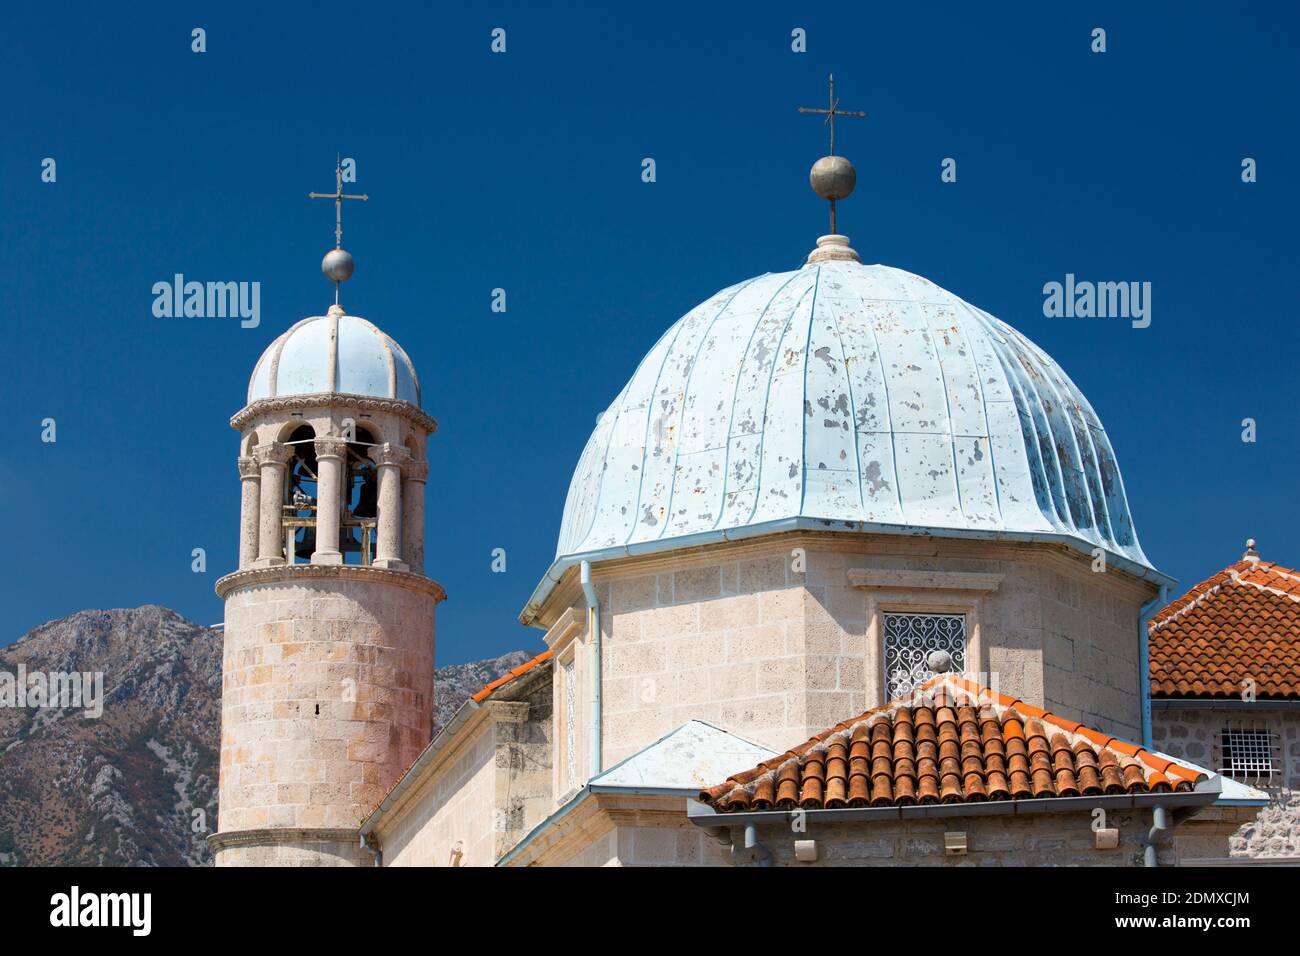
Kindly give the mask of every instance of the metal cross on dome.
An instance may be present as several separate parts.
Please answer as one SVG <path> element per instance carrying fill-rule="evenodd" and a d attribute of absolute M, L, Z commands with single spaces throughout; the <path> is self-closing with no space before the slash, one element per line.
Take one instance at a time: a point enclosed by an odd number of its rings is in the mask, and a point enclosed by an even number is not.
<path fill-rule="evenodd" d="M 798 111 L 804 113 L 826 114 L 826 122 L 830 128 L 830 150 L 829 155 L 834 155 L 835 139 L 835 130 L 834 121 L 836 116 L 847 116 L 866 117 L 866 113 L 862 111 L 850 111 L 838 109 L 838 100 L 834 95 L 833 73 L 829 77 L 829 109 L 799 107 Z"/>
<path fill-rule="evenodd" d="M 341 154 L 336 158 L 336 191 L 332 194 L 325 194 L 313 192 L 309 192 L 309 198 L 325 198 L 334 200 L 336 207 L 336 249 L 341 249 L 341 209 L 343 200 L 356 200 L 367 201 L 368 195 L 364 194 L 342 194 Z"/>

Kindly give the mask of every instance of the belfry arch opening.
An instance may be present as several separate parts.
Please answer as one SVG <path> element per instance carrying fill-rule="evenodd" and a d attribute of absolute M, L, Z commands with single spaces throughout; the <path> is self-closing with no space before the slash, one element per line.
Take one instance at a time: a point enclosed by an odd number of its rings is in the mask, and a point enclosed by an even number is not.
<path fill-rule="evenodd" d="M 344 517 L 342 523 L 340 549 L 345 564 L 371 565 L 376 553 L 376 534 L 378 491 L 378 476 L 375 462 L 369 456 L 369 450 L 378 443 L 376 434 L 368 424 L 357 424 L 353 439 L 347 443 L 346 462 L 346 476 L 344 488 Z"/>
<path fill-rule="evenodd" d="M 315 527 L 318 498 L 318 478 L 319 468 L 315 446 L 316 433 L 312 426 L 304 423 L 292 429 L 283 441 L 293 450 L 288 465 L 284 491 L 283 516 L 285 524 L 286 554 L 289 563 L 309 563 L 316 546 L 316 531 Z"/>

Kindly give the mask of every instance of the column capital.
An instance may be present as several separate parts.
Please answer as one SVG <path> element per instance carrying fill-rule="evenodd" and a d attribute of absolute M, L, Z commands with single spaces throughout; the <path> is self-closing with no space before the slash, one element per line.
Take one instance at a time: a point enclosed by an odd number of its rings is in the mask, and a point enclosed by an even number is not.
<path fill-rule="evenodd" d="M 260 467 L 255 457 L 250 456 L 239 456 L 237 459 L 237 466 L 241 480 L 254 479 L 260 478 Z"/>
<path fill-rule="evenodd" d="M 427 481 L 428 471 L 428 462 L 425 460 L 418 460 L 411 457 L 407 462 L 403 470 L 403 480 L 422 482 Z"/>
<path fill-rule="evenodd" d="M 292 446 L 279 442 L 271 442 L 261 444 L 253 448 L 253 456 L 260 466 L 271 464 L 285 465 L 293 458 L 293 450 Z"/>
<path fill-rule="evenodd" d="M 344 457 L 346 453 L 347 443 L 345 439 L 335 436 L 321 436 L 314 439 L 314 447 L 318 459 L 329 457 Z"/>
<path fill-rule="evenodd" d="M 403 468 L 410 459 L 409 451 L 402 446 L 389 443 L 384 443 L 370 447 L 367 455 L 379 466 L 395 466 Z"/>

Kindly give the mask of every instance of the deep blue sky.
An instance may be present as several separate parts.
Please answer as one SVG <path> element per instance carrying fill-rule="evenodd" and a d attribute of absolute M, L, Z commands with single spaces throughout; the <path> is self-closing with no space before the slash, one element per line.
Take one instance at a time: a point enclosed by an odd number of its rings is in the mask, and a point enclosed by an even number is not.
<path fill-rule="evenodd" d="M 331 189 L 335 151 L 354 157 L 368 204 L 345 211 L 345 243 L 359 262 L 344 303 L 400 340 L 421 372 L 426 407 L 442 424 L 430 450 L 428 568 L 451 594 L 439 614 L 438 661 L 451 663 L 542 644 L 514 618 L 551 559 L 569 477 L 594 421 L 668 324 L 716 290 L 758 273 L 795 268 L 825 228 L 825 207 L 807 188 L 807 167 L 826 150 L 823 126 L 794 107 L 823 104 L 828 69 L 846 106 L 871 115 L 841 122 L 837 146 L 858 166 L 858 193 L 841 207 L 841 228 L 864 257 L 919 273 L 1018 327 L 1055 357 L 1089 397 L 1115 444 L 1142 544 L 1156 565 L 1189 585 L 1236 559 L 1248 534 L 1259 538 L 1264 557 L 1297 566 L 1297 242 L 1295 6 L 1079 4 L 749 4 L 628 4 L 625 12 L 535 4 L 426 5 L 420 13 L 365 4 L 232 4 L 62 8 L 29 4 L 9 8 L 0 42 L 0 260 L 7 434 L 0 471 L 3 644 L 41 622 L 85 608 L 163 603 L 203 623 L 222 618 L 211 584 L 235 564 L 239 492 L 230 415 L 241 406 L 254 360 L 277 333 L 332 301 L 317 264 L 332 242 L 332 207 L 305 194 Z M 179 272 L 192 279 L 261 281 L 262 326 L 245 331 L 232 319 L 154 319 L 150 286 Z M 1153 325 L 1143 331 L 1120 320 L 1043 318 L 1041 286 L 1065 276 L 1153 283 Z M 1108 29 L 1108 53 L 1088 51 L 1094 25 Z M 489 53 L 489 31 L 507 29 L 508 53 Z M 1259 183 L 1240 182 L 1244 156 L 1259 160 Z M 191 573 L 191 548 L 207 548 L 208 574 Z M 940 183 L 940 161 L 958 159 L 958 183 Z M 192 27 L 207 29 L 208 53 L 190 53 Z M 808 30 L 808 53 L 790 52 L 791 28 Z M 492 288 L 507 289 L 509 312 L 489 311 Z M 40 443 L 40 421 L 57 419 L 58 443 Z M 641 183 L 640 161 L 656 158 L 659 182 Z M 1257 418 L 1259 442 L 1242 443 L 1240 421 Z M 494 547 L 507 548 L 508 573 L 490 572 Z M 57 159 L 58 183 L 39 181 L 45 156 Z"/>

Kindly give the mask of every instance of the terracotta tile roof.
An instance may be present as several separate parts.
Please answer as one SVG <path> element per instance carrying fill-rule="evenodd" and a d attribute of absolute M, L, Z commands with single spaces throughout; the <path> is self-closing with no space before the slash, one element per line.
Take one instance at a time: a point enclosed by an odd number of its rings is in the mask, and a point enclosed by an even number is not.
<path fill-rule="evenodd" d="M 1300 699 L 1300 572 L 1255 559 L 1244 559 L 1202 582 L 1157 613 L 1149 624 L 1149 649 L 1151 692 L 1154 697 L 1241 698 L 1247 680 L 1253 680 L 1257 699 Z"/>
<path fill-rule="evenodd" d="M 548 650 L 512 669 L 502 676 L 484 686 L 481 690 L 472 695 L 471 699 L 477 702 L 481 702 L 489 697 L 500 687 L 521 676 L 552 657 L 554 651 Z"/>
<path fill-rule="evenodd" d="M 700 799 L 721 812 L 876 807 L 1018 799 L 1190 791 L 1205 774 L 986 688 L 963 677 L 944 675 L 927 682 L 912 698 L 897 700 L 842 723 L 783 754 L 701 793 Z"/>

